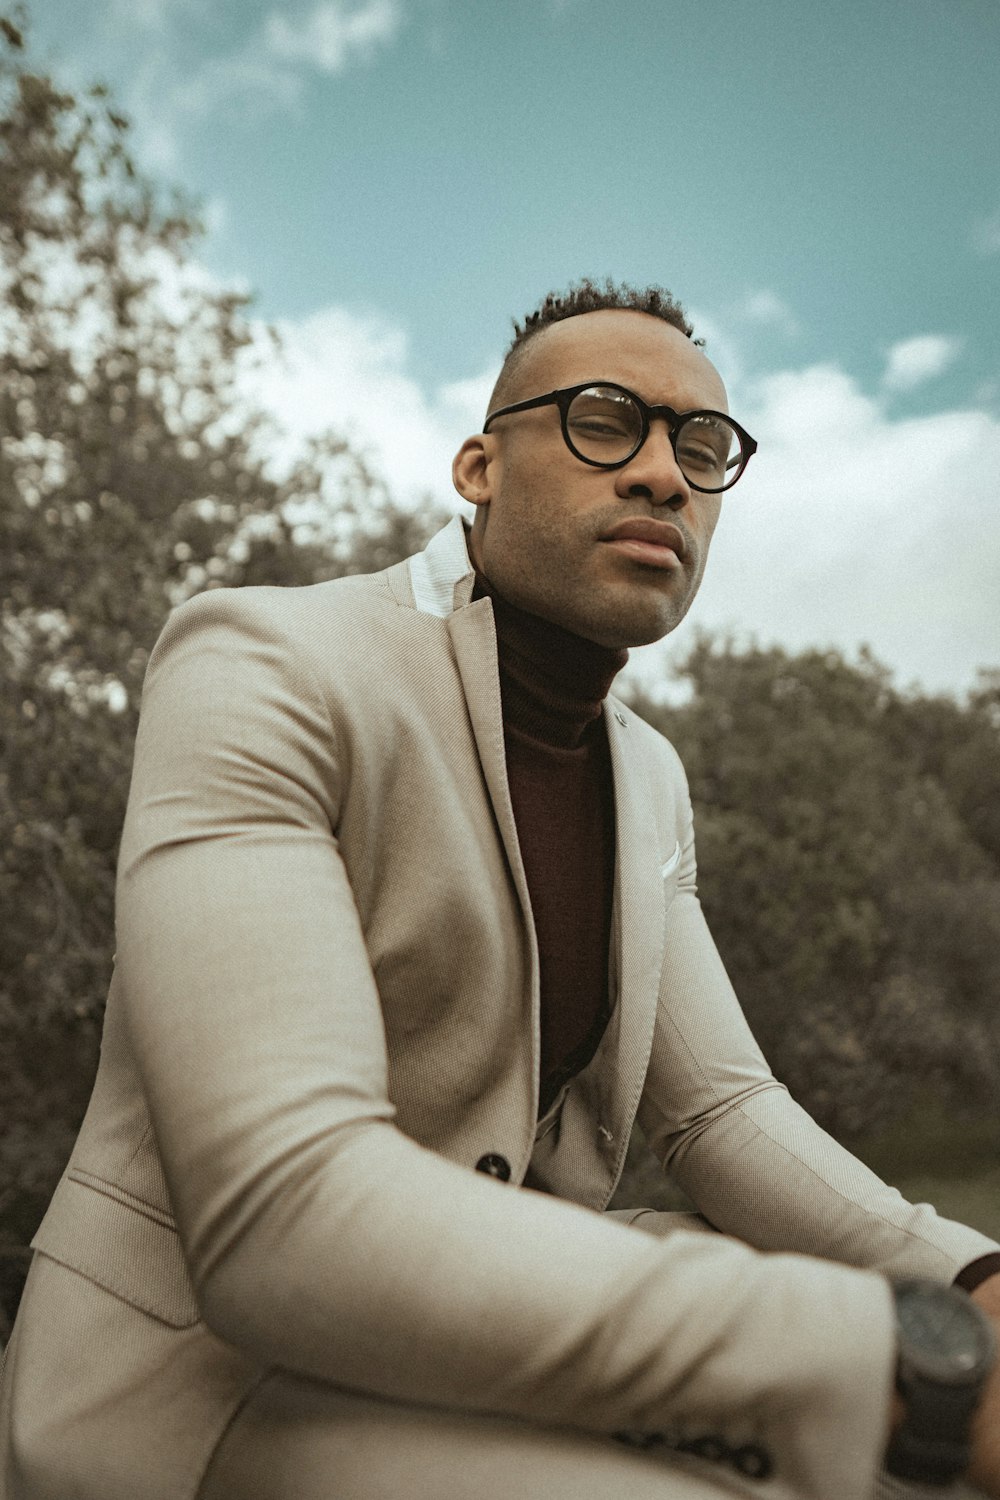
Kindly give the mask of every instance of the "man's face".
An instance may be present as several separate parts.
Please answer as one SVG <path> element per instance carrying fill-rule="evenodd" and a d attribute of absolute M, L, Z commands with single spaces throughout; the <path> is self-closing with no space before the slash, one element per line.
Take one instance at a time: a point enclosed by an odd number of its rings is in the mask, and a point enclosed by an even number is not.
<path fill-rule="evenodd" d="M 641 450 L 619 470 L 589 467 L 572 454 L 563 439 L 558 408 L 550 405 L 500 418 L 487 436 L 469 439 L 455 459 L 454 477 L 459 492 L 478 506 L 472 537 L 472 555 L 479 569 L 508 601 L 590 640 L 612 647 L 644 644 L 660 638 L 676 627 L 687 611 L 700 584 L 722 497 L 693 491 L 676 464 L 665 422 L 655 421 Z M 699 407 L 727 411 L 726 389 L 714 367 L 683 333 L 657 317 L 633 311 L 604 310 L 571 318 L 546 328 L 527 345 L 515 388 L 503 405 L 590 381 L 610 381 L 629 388 L 651 405 L 665 404 L 682 413 Z M 653 521 L 654 543 L 612 535 L 640 520 Z"/>

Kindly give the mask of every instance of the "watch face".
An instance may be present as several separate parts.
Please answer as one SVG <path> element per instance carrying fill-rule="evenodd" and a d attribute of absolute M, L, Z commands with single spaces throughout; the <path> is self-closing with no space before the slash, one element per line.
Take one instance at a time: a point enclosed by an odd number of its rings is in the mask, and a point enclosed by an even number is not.
<path fill-rule="evenodd" d="M 921 1283 L 897 1287 L 896 1300 L 899 1328 L 905 1342 L 907 1359 L 929 1377 L 949 1383 L 962 1384 L 966 1378 L 975 1377 L 989 1358 L 992 1348 L 990 1331 L 966 1296 L 949 1287 Z"/>

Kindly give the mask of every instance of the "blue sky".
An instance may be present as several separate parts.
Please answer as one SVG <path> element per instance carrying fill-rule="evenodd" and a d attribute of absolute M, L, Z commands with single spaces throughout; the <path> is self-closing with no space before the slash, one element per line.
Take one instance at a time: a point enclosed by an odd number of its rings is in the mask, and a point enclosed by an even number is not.
<path fill-rule="evenodd" d="M 515 315 L 583 273 L 667 285 L 686 304 L 729 386 L 733 412 L 761 441 L 760 453 L 727 503 L 694 622 L 792 646 L 869 643 L 904 681 L 957 690 L 1000 656 L 1000 7 L 995 0 L 786 0 L 610 3 L 595 0 L 122 0 L 34 0 L 35 50 L 72 84 L 106 78 L 131 116 L 143 165 L 202 198 L 210 230 L 201 254 L 206 273 L 255 288 L 259 313 L 283 329 L 289 358 L 260 388 L 291 433 L 337 424 L 370 450 L 399 494 L 428 489 L 449 500 L 448 455 L 478 422 Z"/>

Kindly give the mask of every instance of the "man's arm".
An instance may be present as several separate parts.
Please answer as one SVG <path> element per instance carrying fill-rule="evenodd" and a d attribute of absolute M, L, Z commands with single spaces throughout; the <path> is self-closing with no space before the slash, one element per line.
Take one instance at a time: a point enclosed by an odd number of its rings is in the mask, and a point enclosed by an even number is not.
<path fill-rule="evenodd" d="M 386 1396 L 593 1430 L 713 1433 L 762 1444 L 793 1490 L 828 1500 L 863 1492 L 878 1461 L 891 1383 L 892 1319 L 888 1288 L 881 1278 L 795 1256 L 763 1256 L 719 1237 L 683 1236 L 662 1244 L 576 1206 L 498 1183 L 422 1149 L 394 1126 L 379 998 L 336 834 L 346 782 L 325 694 L 306 660 L 308 632 L 289 638 L 277 610 L 256 596 L 216 593 L 179 610 L 154 656 L 147 684 L 119 876 L 120 994 L 198 1303 L 210 1328 L 263 1363 Z"/>
<path fill-rule="evenodd" d="M 950 1282 L 973 1260 L 1000 1249 L 995 1242 L 969 1228 L 940 1217 L 929 1205 L 911 1205 L 822 1130 L 773 1076 L 750 1031 L 707 926 L 697 898 L 693 821 L 685 793 L 685 822 L 679 834 L 683 852 L 678 890 L 667 912 L 666 951 L 653 1048 L 638 1119 L 651 1148 L 701 1212 L 716 1228 L 761 1248 L 798 1251 L 899 1276 L 923 1276 Z M 674 756 L 673 775 L 684 776 Z"/>

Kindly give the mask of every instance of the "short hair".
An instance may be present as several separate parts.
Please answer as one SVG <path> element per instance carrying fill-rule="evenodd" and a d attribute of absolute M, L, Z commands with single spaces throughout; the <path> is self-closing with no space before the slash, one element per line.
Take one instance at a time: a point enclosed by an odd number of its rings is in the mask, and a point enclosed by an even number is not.
<path fill-rule="evenodd" d="M 666 289 L 655 285 L 640 289 L 625 283 L 615 283 L 609 276 L 602 286 L 588 277 L 572 284 L 564 294 L 550 292 L 534 310 L 526 314 L 522 322 L 513 319 L 514 337 L 506 353 L 502 367 L 490 398 L 489 409 L 505 404 L 511 399 L 517 372 L 523 360 L 525 347 L 531 339 L 546 328 L 572 317 L 601 310 L 631 310 L 658 317 L 677 329 L 699 346 L 703 346 L 705 340 L 693 338 L 693 327 L 682 307 Z"/>

